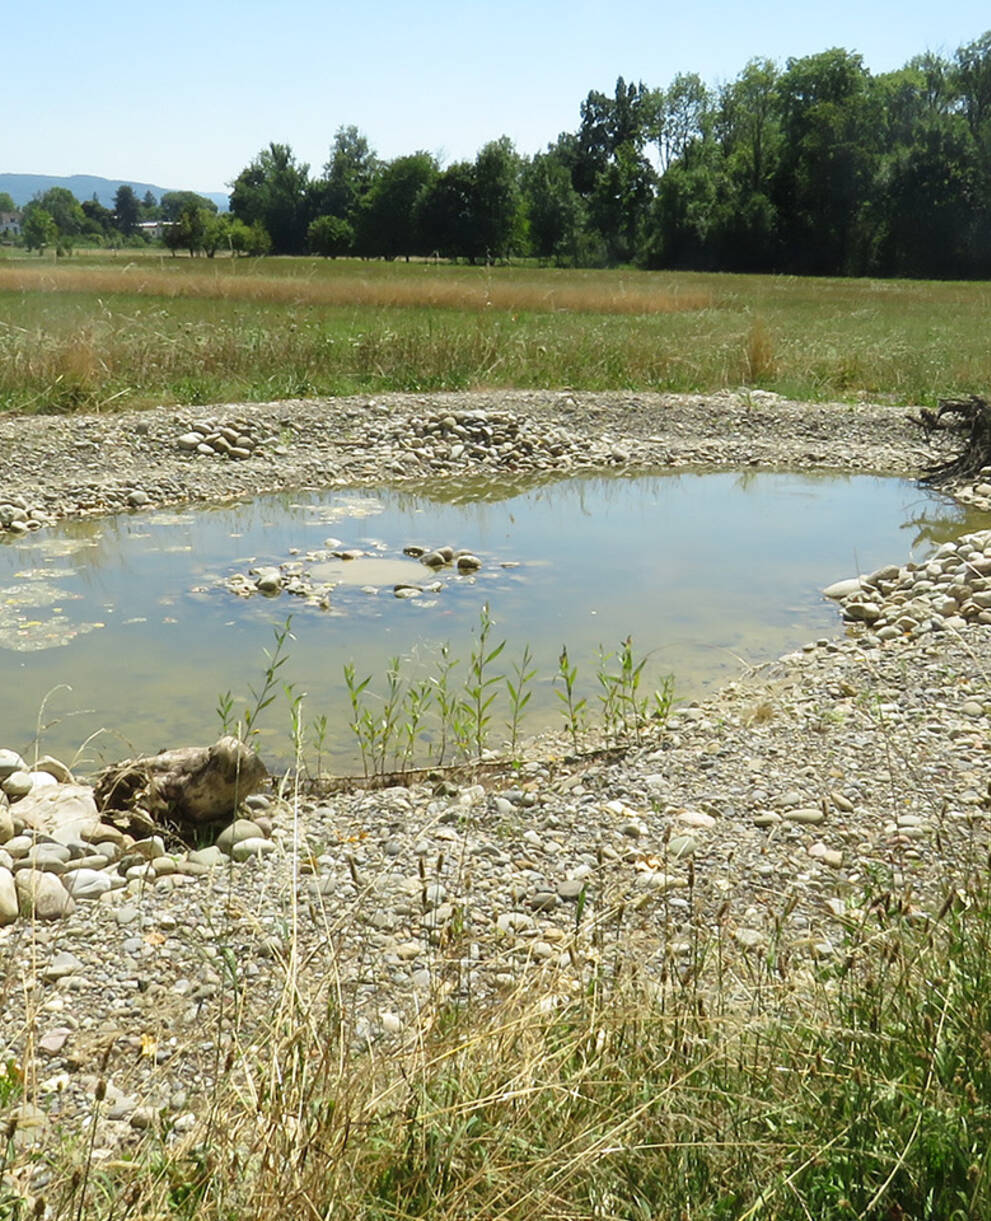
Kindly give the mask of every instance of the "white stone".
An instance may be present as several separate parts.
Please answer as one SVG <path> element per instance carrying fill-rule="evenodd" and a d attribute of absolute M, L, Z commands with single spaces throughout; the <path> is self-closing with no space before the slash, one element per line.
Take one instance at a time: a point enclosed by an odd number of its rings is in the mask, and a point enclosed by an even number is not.
<path fill-rule="evenodd" d="M 14 877 L 10 870 L 0 867 L 0 926 L 14 922 L 18 917 L 19 907 Z"/>
<path fill-rule="evenodd" d="M 96 899 L 113 888 L 113 882 L 111 876 L 103 871 L 85 868 L 66 873 L 63 877 L 63 884 L 70 895 L 75 899 Z"/>
<path fill-rule="evenodd" d="M 861 579 L 857 577 L 838 581 L 830 585 L 823 590 L 824 596 L 837 600 L 842 600 L 860 591 L 862 587 Z"/>
<path fill-rule="evenodd" d="M 14 879 L 21 916 L 45 919 L 57 919 L 71 914 L 75 908 L 74 901 L 58 877 L 51 873 L 28 869 L 24 869 L 17 873 Z"/>
<path fill-rule="evenodd" d="M 99 821 L 93 790 L 90 786 L 77 784 L 59 784 L 54 787 L 33 791 L 17 803 L 17 815 L 24 820 L 25 825 L 44 832 L 60 842 L 77 841 Z"/>
<path fill-rule="evenodd" d="M 231 858 L 236 862 L 244 862 L 251 859 L 265 857 L 276 851 L 276 845 L 271 841 L 259 836 L 244 839 L 233 845 L 231 851 Z"/>

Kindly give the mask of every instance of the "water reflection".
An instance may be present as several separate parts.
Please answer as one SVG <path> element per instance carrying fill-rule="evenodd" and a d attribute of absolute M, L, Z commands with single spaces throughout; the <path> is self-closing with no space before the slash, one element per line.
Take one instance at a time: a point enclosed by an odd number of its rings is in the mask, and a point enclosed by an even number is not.
<path fill-rule="evenodd" d="M 564 642 L 583 679 L 593 684 L 597 655 L 632 633 L 638 653 L 650 653 L 648 683 L 673 670 L 683 697 L 735 676 L 741 663 L 759 662 L 837 628 L 836 610 L 819 593 L 832 580 L 925 553 L 950 537 L 991 524 L 988 518 L 897 479 L 749 471 L 524 479 L 514 477 L 396 490 L 288 493 L 193 510 L 125 514 L 76 522 L 0 546 L 0 678 L 4 692 L 0 744 L 27 747 L 47 691 L 67 683 L 47 704 L 43 749 L 70 757 L 95 732 L 86 756 L 107 758 L 215 736 L 217 694 L 231 689 L 242 702 L 261 675 L 274 628 L 292 612 L 294 641 L 283 677 L 306 695 L 307 716 L 327 715 L 336 766 L 350 765 L 342 666 L 353 657 L 363 673 L 382 673 L 394 655 L 430 669 L 445 642 L 465 660 L 477 633 L 480 606 L 487 600 L 510 657 L 529 642 L 544 678 L 533 699 L 534 724 L 557 717 L 549 680 Z M 448 579 L 430 598 L 399 601 L 387 586 L 373 596 L 354 578 L 332 590 L 330 613 L 291 598 L 238 600 L 222 587 L 233 574 L 324 549 L 332 544 L 370 552 L 367 564 L 409 580 L 420 568 L 401 553 L 407 544 L 469 548 L 484 561 L 478 577 Z M 264 749 L 287 754 L 288 712 L 269 712 Z M 28 654 L 18 650 L 16 636 L 29 621 L 50 644 Z"/>

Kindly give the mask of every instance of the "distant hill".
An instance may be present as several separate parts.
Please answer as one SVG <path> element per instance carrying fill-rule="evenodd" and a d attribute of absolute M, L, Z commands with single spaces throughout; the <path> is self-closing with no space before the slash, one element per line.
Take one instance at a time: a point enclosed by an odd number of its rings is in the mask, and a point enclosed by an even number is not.
<path fill-rule="evenodd" d="M 22 207 L 38 194 L 54 187 L 68 188 L 80 202 L 91 198 L 95 195 L 102 205 L 109 208 L 113 206 L 114 195 L 121 185 L 130 185 L 140 200 L 150 190 L 158 201 L 164 193 L 181 188 L 163 188 L 152 184 L 130 180 L 112 180 L 92 175 L 75 175 L 64 177 L 41 175 L 0 173 L 0 192 L 9 192 L 17 207 Z M 210 192 L 196 192 L 214 201 L 222 211 L 228 210 L 229 198 L 226 193 Z"/>

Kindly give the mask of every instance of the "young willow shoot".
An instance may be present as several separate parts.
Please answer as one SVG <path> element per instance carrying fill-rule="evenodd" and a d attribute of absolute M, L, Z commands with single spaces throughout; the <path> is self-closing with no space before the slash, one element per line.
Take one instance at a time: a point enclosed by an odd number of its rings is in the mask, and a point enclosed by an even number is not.
<path fill-rule="evenodd" d="M 239 717 L 235 717 L 235 701 L 230 690 L 218 696 L 217 713 L 220 720 L 223 734 L 236 732 L 244 741 L 258 734 L 257 722 L 262 712 L 274 702 L 279 692 L 281 673 L 289 658 L 288 642 L 294 639 L 291 633 L 292 617 L 290 615 L 282 626 L 273 628 L 275 644 L 274 650 L 265 649 L 264 653 L 267 663 L 260 689 L 249 687 L 251 702 L 247 704 Z M 291 684 L 286 691 L 291 691 Z"/>
<path fill-rule="evenodd" d="M 568 733 L 571 737 L 575 754 L 579 749 L 579 739 L 587 724 L 587 699 L 576 695 L 576 688 L 578 671 L 577 666 L 570 662 L 567 648 L 564 644 L 558 660 L 558 671 L 555 681 L 560 681 L 562 689 L 556 689 L 556 695 L 563 705 L 562 712 Z"/>
<path fill-rule="evenodd" d="M 503 682 L 503 676 L 489 673 L 490 665 L 499 658 L 505 647 L 505 640 L 490 649 L 490 639 L 494 622 L 490 616 L 489 604 L 485 602 L 481 610 L 478 643 L 471 653 L 468 673 L 465 684 L 465 710 L 468 716 L 468 729 L 477 757 L 481 757 L 485 748 L 488 728 L 491 720 L 491 708 L 497 696 L 499 684 Z"/>
<path fill-rule="evenodd" d="M 493 667 L 506 648 L 506 641 L 492 642 L 494 623 L 487 604 L 482 607 L 477 637 L 471 649 L 462 685 L 455 685 L 451 675 L 459 664 L 447 643 L 441 646 L 431 674 L 420 677 L 405 675 L 404 666 L 414 665 L 396 656 L 389 660 L 381 693 L 373 691 L 371 675 L 359 679 L 354 662 L 344 665 L 344 678 L 351 709 L 349 727 L 356 740 L 365 776 L 389 774 L 390 769 L 404 775 L 418 767 L 479 759 L 486 750 L 495 716 L 499 715 L 508 734 L 505 748 L 508 759 L 516 760 L 539 672 L 529 643 L 504 674 Z M 625 638 L 615 654 L 600 654 L 598 675 L 601 730 L 607 740 L 640 742 L 647 724 L 662 724 L 671 709 L 674 682 L 669 675 L 651 698 L 642 690 L 646 658 L 636 658 L 631 637 Z M 552 684 L 573 750 L 578 754 L 589 727 L 589 700 L 579 691 L 578 668 L 564 645 Z M 322 751 L 327 718 L 317 719 L 315 743 Z"/>
<path fill-rule="evenodd" d="M 513 664 L 511 676 L 506 677 L 506 688 L 510 703 L 510 719 L 505 723 L 510 735 L 509 748 L 512 758 L 516 756 L 521 721 L 532 696 L 532 683 L 537 674 L 537 670 L 533 663 L 533 656 L 528 642 L 519 660 Z"/>

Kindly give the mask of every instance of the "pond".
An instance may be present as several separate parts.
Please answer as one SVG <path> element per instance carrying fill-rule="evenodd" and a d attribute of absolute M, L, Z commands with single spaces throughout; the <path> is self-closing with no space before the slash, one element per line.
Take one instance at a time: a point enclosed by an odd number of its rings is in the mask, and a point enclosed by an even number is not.
<path fill-rule="evenodd" d="M 553 679 L 563 644 L 578 672 L 578 691 L 595 707 L 599 658 L 631 635 L 636 656 L 647 656 L 643 684 L 651 688 L 673 673 L 678 700 L 695 697 L 738 674 L 742 664 L 757 664 L 841 627 L 836 609 L 820 593 L 832 580 L 925 554 L 942 541 L 988 525 L 988 519 L 893 478 L 753 472 L 700 472 L 629 477 L 573 477 L 560 482 L 447 485 L 439 489 L 293 493 L 222 506 L 74 521 L 0 545 L 0 744 L 30 751 L 40 730 L 40 748 L 86 768 L 130 755 L 214 739 L 221 727 L 218 703 L 229 690 L 234 716 L 253 704 L 278 632 L 292 615 L 277 699 L 256 721 L 262 755 L 275 764 L 290 757 L 290 710 L 283 683 L 300 697 L 306 738 L 319 738 L 324 768 L 356 771 L 358 750 L 349 729 L 344 666 L 353 660 L 357 679 L 374 676 L 367 691 L 380 690 L 391 658 L 399 656 L 404 676 L 416 682 L 433 676 L 445 642 L 458 662 L 451 682 L 463 682 L 486 603 L 494 622 L 491 643 L 509 642 L 490 672 L 508 674 L 528 643 L 537 668 L 526 728 L 562 724 Z M 413 545 L 467 549 L 482 563 L 478 571 L 460 575 L 453 564 L 432 571 L 403 551 Z M 256 587 L 256 570 L 280 567 L 283 574 L 303 573 L 313 596 L 237 596 Z M 503 684 L 493 684 L 492 740 L 501 740 L 508 711 Z M 393 586 L 420 586 L 397 598 Z M 310 729 L 326 716 L 326 733 Z"/>

